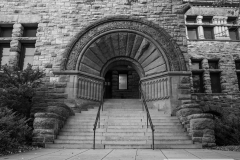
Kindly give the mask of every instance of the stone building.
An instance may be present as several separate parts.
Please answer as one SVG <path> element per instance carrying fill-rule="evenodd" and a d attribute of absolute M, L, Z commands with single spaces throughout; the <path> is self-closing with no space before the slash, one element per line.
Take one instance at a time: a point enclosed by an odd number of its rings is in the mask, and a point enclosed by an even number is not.
<path fill-rule="evenodd" d="M 141 85 L 148 107 L 157 112 L 174 117 L 178 117 L 183 127 L 194 144 L 201 144 L 205 146 L 211 146 L 215 144 L 213 119 L 212 112 L 224 114 L 226 110 L 233 112 L 238 111 L 240 79 L 239 2 L 235 0 L 224 0 L 220 1 L 208 0 L 192 0 L 174 1 L 164 0 L 50 0 L 2 0 L 0 6 L 0 59 L 1 65 L 5 64 L 14 65 L 24 69 L 28 63 L 45 71 L 46 75 L 45 79 L 46 87 L 39 91 L 39 98 L 45 96 L 45 100 L 39 100 L 32 112 L 35 117 L 34 140 L 36 144 L 54 141 L 58 133 L 69 116 L 88 108 L 88 106 L 97 105 L 103 96 L 106 99 L 138 99 L 142 97 L 139 91 L 139 83 L 141 79 Z M 105 94 L 103 95 L 103 86 L 105 86 Z"/>

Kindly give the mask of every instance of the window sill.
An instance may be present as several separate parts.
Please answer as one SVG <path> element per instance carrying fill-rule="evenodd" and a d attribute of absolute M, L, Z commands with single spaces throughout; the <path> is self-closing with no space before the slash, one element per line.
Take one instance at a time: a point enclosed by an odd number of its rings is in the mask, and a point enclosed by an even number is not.
<path fill-rule="evenodd" d="M 197 69 L 199 70 L 195 69 L 193 70 L 192 71 L 192 72 L 197 73 L 201 73 L 205 70 L 201 69 Z"/>
<path fill-rule="evenodd" d="M 219 73 L 223 71 L 220 69 L 209 69 L 209 72 L 214 73 Z"/>
<path fill-rule="evenodd" d="M 226 42 L 240 42 L 240 40 L 223 40 L 209 39 L 186 39 L 189 41 L 213 41 Z"/>

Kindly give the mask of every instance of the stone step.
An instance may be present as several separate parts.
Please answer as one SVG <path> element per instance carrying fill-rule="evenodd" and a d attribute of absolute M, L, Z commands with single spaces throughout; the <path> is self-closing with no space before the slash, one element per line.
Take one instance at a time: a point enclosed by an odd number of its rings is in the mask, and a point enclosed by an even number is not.
<path fill-rule="evenodd" d="M 109 136 L 105 135 L 105 136 L 98 135 L 94 137 L 96 140 L 119 141 L 136 141 L 147 140 L 151 140 L 152 138 L 152 136 L 144 136 L 146 135 L 138 136 L 134 136 L 130 135 L 126 136 L 127 135 L 123 136 L 116 135 L 114 136 Z M 60 140 L 75 140 L 79 141 L 84 140 L 93 140 L 93 135 L 88 135 L 90 136 L 58 136 L 57 139 Z M 186 136 L 170 136 L 166 137 L 160 136 L 156 136 L 154 137 L 155 141 L 160 141 L 164 140 L 173 141 L 177 140 L 178 141 L 185 140 L 189 140 L 190 138 Z"/>
<path fill-rule="evenodd" d="M 101 117 L 100 122 L 103 123 L 101 122 L 106 123 L 109 121 L 112 122 L 146 122 L 147 120 L 146 118 L 134 119 L 113 119 L 115 118 L 107 119 L 109 118 L 103 119 Z M 95 119 L 88 119 L 90 120 L 86 119 L 82 118 L 83 119 L 68 119 L 66 123 L 66 125 L 69 124 L 76 124 L 93 123 L 91 124 L 95 123 Z M 154 119 L 151 121 L 155 124 L 162 123 L 179 123 L 181 122 L 177 119 L 164 119 L 158 120 Z"/>
<path fill-rule="evenodd" d="M 99 122 L 101 123 L 99 124 L 104 125 L 121 125 L 119 126 L 126 125 L 147 125 L 147 120 L 142 120 L 144 121 L 138 120 L 134 121 L 130 120 L 129 121 L 125 120 L 122 121 L 124 122 L 112 120 L 109 121 L 103 120 Z M 83 125 L 90 125 L 90 126 L 94 124 L 96 122 L 94 121 L 89 122 L 87 121 L 82 122 L 74 121 L 69 121 L 64 125 L 73 125 L 71 126 L 76 125 L 76 126 Z M 175 125 L 173 126 L 177 125 L 181 125 L 180 122 L 153 122 L 153 125 L 156 126 L 160 125 L 165 126 L 165 125 L 170 126 Z"/>
<path fill-rule="evenodd" d="M 108 130 L 111 129 L 124 129 L 122 130 L 129 129 L 147 129 L 147 125 L 134 125 L 128 124 L 130 125 L 106 125 L 100 124 L 100 128 L 107 128 Z M 157 130 L 162 129 L 160 130 L 169 129 L 180 129 L 183 127 L 180 125 L 170 125 L 172 126 L 166 125 L 158 125 L 154 126 L 154 127 L 156 131 Z M 89 129 L 93 128 L 93 125 L 78 125 L 80 126 L 74 125 L 66 125 L 62 128 L 65 129 L 78 129 L 91 128 Z M 150 129 L 150 126 L 149 127 Z"/>
<path fill-rule="evenodd" d="M 156 132 L 154 133 L 155 137 L 161 136 L 159 137 L 164 137 L 181 136 L 187 136 L 187 133 L 183 132 L 164 132 L 158 133 L 160 132 Z M 63 131 L 59 133 L 59 136 L 93 136 L 94 134 L 93 130 L 92 132 L 80 132 L 78 133 L 74 132 L 70 132 L 66 131 L 66 132 Z M 144 135 L 148 136 L 152 136 L 152 133 L 150 132 L 118 132 L 117 135 L 120 136 L 144 136 Z M 98 132 L 97 131 L 96 136 L 116 136 L 116 133 L 102 132 Z"/>
<path fill-rule="evenodd" d="M 45 147 L 47 148 L 62 149 L 92 149 L 93 147 L 93 142 L 89 143 L 79 144 L 78 143 L 74 144 L 66 143 L 48 144 L 47 143 Z M 98 149 L 103 149 L 106 147 L 102 144 L 95 144 L 95 148 Z"/>

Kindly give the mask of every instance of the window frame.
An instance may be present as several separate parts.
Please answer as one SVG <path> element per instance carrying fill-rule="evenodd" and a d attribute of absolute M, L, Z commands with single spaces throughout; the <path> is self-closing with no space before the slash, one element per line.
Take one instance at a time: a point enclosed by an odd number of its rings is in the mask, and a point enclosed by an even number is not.
<path fill-rule="evenodd" d="M 188 39 L 192 40 L 196 40 L 199 39 L 198 32 L 198 27 L 196 26 L 187 26 L 187 31 Z M 196 29 L 196 39 L 194 39 L 189 37 L 190 33 L 189 35 L 189 29 Z"/>
<path fill-rule="evenodd" d="M 26 52 L 25 48 L 27 48 L 24 46 L 34 46 L 35 49 L 35 43 L 31 43 L 29 42 L 27 43 L 22 43 L 21 46 L 21 50 L 19 58 L 18 66 L 20 70 L 21 70 L 25 69 L 23 68 L 24 66 L 24 60 L 26 57 Z M 34 52 L 33 55 L 31 56 L 34 56 Z"/>
<path fill-rule="evenodd" d="M 10 54 L 10 48 L 11 48 L 10 43 L 0 43 L 0 50 L 4 47 L 2 46 L 6 46 L 9 47 L 9 53 L 8 58 Z M 6 64 L 2 64 L 3 53 L 1 51 L 0 54 L 0 69 L 1 71 L 1 66 L 5 65 Z M 9 61 L 9 60 L 8 59 L 8 61 Z M 8 63 L 7 62 L 7 64 L 8 64 Z"/>
<path fill-rule="evenodd" d="M 222 93 L 221 82 L 221 77 L 220 79 L 221 75 L 221 72 L 211 72 L 209 73 L 210 75 L 211 87 L 212 93 L 218 93 Z M 218 83 L 214 82 L 213 84 L 213 75 L 219 75 L 215 77 L 219 78 L 218 79 L 218 81 L 216 81 L 220 83 Z M 216 88 L 212 86 L 215 86 L 213 85 L 218 86 L 217 89 L 218 87 L 218 91 L 217 92 L 213 92 L 216 90 L 214 89 L 213 91 L 213 88 Z"/>
<path fill-rule="evenodd" d="M 192 71 L 192 77 L 193 89 L 193 93 L 205 93 L 204 87 L 203 72 L 203 71 L 200 72 Z M 200 87 L 200 92 L 195 92 L 196 86 L 195 88 L 194 81 L 194 77 L 193 79 L 194 75 L 199 75 L 200 79 L 199 77 L 200 81 L 199 89 Z"/>
<path fill-rule="evenodd" d="M 204 39 L 209 40 L 214 40 L 215 39 L 214 34 L 214 30 L 213 26 L 203 26 L 203 29 Z M 210 29 L 211 35 L 211 39 L 206 38 L 207 33 L 206 35 L 205 33 L 206 29 Z"/>

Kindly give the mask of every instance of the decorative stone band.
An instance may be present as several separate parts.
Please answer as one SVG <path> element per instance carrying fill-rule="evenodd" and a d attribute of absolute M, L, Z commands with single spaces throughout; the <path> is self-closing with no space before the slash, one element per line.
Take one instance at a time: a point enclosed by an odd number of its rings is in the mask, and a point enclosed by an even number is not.
<path fill-rule="evenodd" d="M 103 82 L 101 81 L 91 79 L 83 77 L 79 77 L 78 80 L 78 87 L 77 96 L 78 98 L 90 100 L 95 101 L 100 101 L 102 96 L 101 93 L 102 95 L 101 89 L 102 91 Z"/>
<path fill-rule="evenodd" d="M 145 94 L 146 101 L 154 101 L 158 100 L 167 99 L 171 96 L 170 95 L 169 77 L 161 77 L 156 79 L 143 82 L 141 88 L 142 86 L 142 89 Z"/>

